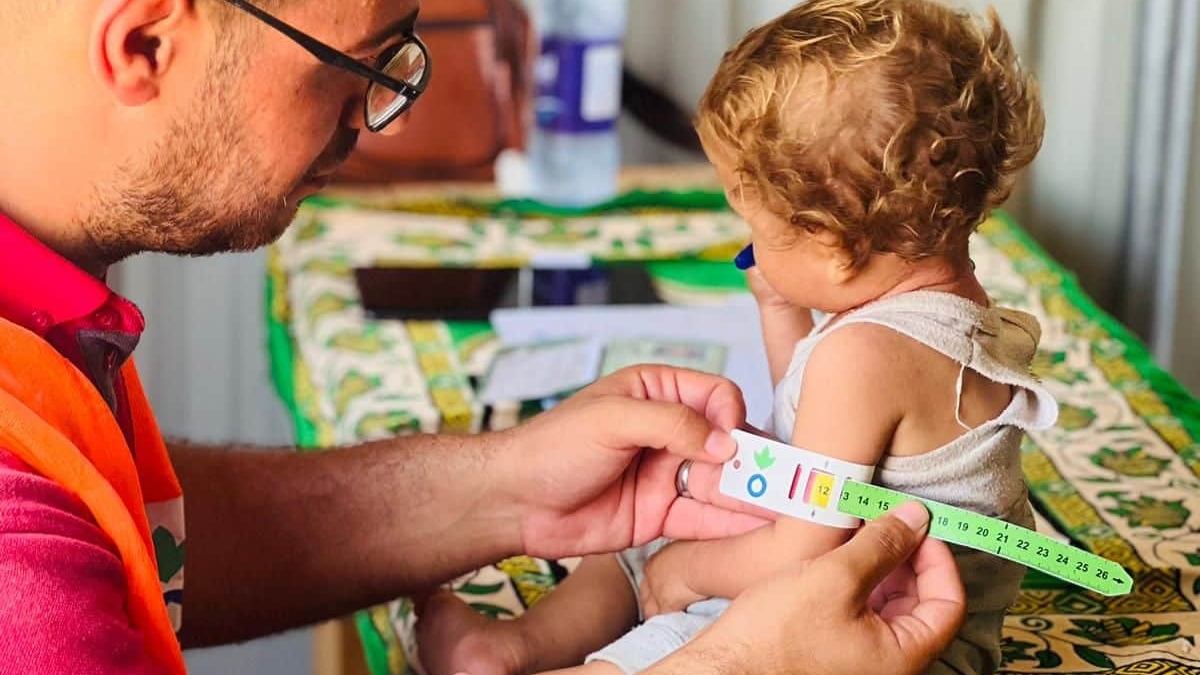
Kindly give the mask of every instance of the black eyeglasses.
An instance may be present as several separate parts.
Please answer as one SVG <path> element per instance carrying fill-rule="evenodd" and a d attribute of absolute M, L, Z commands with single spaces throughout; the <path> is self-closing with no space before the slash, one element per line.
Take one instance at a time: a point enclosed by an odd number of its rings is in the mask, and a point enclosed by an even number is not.
<path fill-rule="evenodd" d="M 410 107 L 427 87 L 431 73 L 431 64 L 427 48 L 415 34 L 408 35 L 405 40 L 390 48 L 380 55 L 376 67 L 371 67 L 291 26 L 261 9 L 243 0 L 224 0 L 230 4 L 250 14 L 295 42 L 323 63 L 343 69 L 369 80 L 364 103 L 364 114 L 366 125 L 371 132 L 380 132 Z"/>

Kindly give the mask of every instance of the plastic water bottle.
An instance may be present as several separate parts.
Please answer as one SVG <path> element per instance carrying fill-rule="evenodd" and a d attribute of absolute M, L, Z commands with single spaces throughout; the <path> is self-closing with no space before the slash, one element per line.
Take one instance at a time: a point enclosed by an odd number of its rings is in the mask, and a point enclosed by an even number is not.
<path fill-rule="evenodd" d="M 626 24 L 626 0 L 535 0 L 530 4 L 535 24 L 541 36 L 541 53 L 535 68 L 537 95 L 535 101 L 535 122 L 530 136 L 529 151 L 532 197 L 548 204 L 577 207 L 597 204 L 615 196 L 620 165 L 619 142 L 616 125 L 620 110 L 622 54 L 621 46 Z"/>

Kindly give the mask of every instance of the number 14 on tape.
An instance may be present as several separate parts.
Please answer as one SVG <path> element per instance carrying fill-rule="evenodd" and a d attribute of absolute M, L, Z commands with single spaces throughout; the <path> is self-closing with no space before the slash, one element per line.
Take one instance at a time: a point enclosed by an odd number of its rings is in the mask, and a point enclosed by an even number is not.
<path fill-rule="evenodd" d="M 875 467 L 849 463 L 743 432 L 733 431 L 739 452 L 723 469 L 719 490 L 725 495 L 789 516 L 842 528 L 857 528 L 860 519 L 875 519 L 902 502 L 915 500 L 922 502 L 930 512 L 930 536 L 952 543 L 993 554 L 1054 576 L 1081 587 L 1109 596 L 1123 595 L 1132 591 L 1132 577 L 1116 563 L 1008 522 L 937 502 L 918 498 L 870 484 Z"/>

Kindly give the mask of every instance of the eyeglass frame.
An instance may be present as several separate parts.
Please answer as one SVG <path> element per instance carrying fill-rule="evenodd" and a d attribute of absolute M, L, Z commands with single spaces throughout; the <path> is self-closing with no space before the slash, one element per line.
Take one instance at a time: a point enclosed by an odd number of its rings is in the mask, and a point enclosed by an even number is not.
<path fill-rule="evenodd" d="M 370 131 L 379 133 L 409 109 L 426 89 L 431 77 L 431 59 L 427 47 L 414 32 L 405 35 L 403 40 L 379 55 L 377 63 L 386 64 L 410 43 L 415 44 L 421 51 L 425 61 L 421 81 L 416 85 L 391 77 L 377 68 L 372 67 L 294 27 L 262 9 L 244 0 L 223 0 L 229 4 L 246 12 L 291 40 L 307 51 L 324 64 L 333 66 L 367 79 L 369 83 L 364 98 L 363 111 L 365 124 Z M 395 93 L 406 97 L 406 103 L 392 112 L 380 123 L 373 123 L 369 112 L 371 84 L 385 87 Z"/>

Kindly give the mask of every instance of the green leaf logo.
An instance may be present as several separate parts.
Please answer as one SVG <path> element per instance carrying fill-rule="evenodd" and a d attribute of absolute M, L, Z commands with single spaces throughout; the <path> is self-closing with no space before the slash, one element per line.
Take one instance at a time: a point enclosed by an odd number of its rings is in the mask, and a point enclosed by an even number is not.
<path fill-rule="evenodd" d="M 775 460 L 770 451 L 769 447 L 764 446 L 761 450 L 754 454 L 754 458 L 759 470 L 765 470 L 769 468 L 774 464 Z"/>
<path fill-rule="evenodd" d="M 186 542 L 177 542 L 175 536 L 165 527 L 160 526 L 152 534 L 152 541 L 159 570 L 160 582 L 165 584 L 175 577 L 184 566 Z"/>

